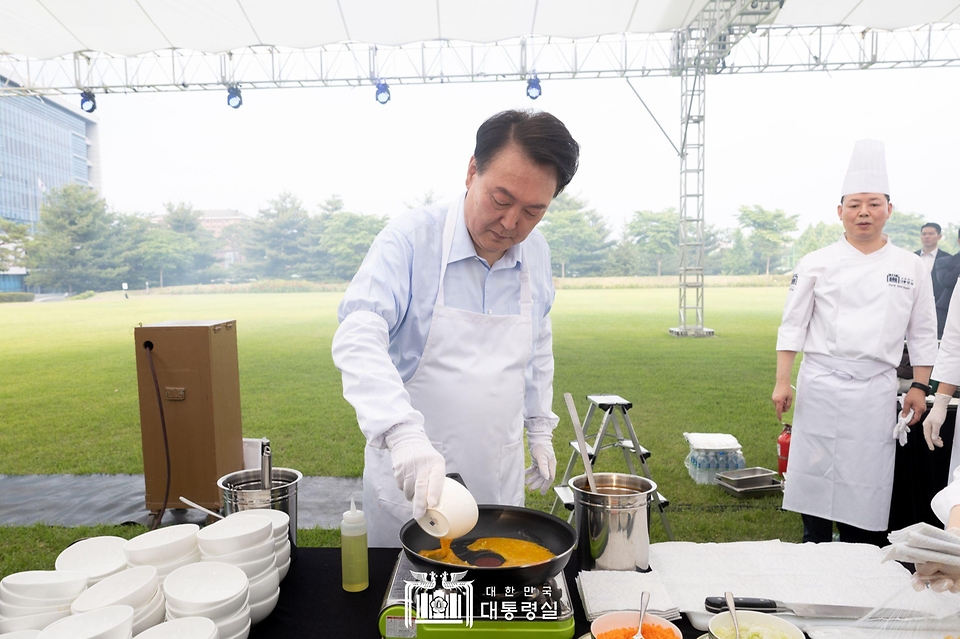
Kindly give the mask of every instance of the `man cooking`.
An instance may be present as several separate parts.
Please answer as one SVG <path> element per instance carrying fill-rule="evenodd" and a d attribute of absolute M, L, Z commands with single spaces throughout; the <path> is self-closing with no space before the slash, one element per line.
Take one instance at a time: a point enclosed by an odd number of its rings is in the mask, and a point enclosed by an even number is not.
<path fill-rule="evenodd" d="M 905 397 L 902 416 L 915 424 L 925 411 L 929 377 L 937 352 L 937 325 L 930 275 L 918 256 L 894 246 L 881 230 L 892 212 L 883 143 L 864 139 L 856 144 L 842 188 L 838 214 L 845 232 L 837 243 L 802 257 L 793 276 L 778 335 L 776 384 L 772 397 L 778 420 L 792 405 L 791 373 L 797 352 L 804 352 L 797 383 L 797 400 L 783 508 L 801 513 L 804 526 L 803 541 L 830 542 L 836 521 L 841 541 L 885 545 L 894 472 L 897 387 L 895 369 L 900 360 L 905 335 L 916 380 Z"/>
<path fill-rule="evenodd" d="M 524 505 L 524 474 L 528 486 L 546 495 L 556 473 L 551 434 L 559 420 L 552 410 L 554 360 L 549 312 L 554 299 L 549 249 L 541 233 L 534 231 L 554 197 L 570 182 L 578 167 L 579 147 L 560 120 L 545 112 L 506 111 L 489 118 L 477 131 L 475 151 L 468 164 L 465 193 L 449 204 L 409 211 L 393 220 L 376 238 L 339 306 L 340 325 L 332 344 L 333 359 L 343 376 L 344 397 L 353 405 L 366 440 L 363 485 L 370 546 L 398 546 L 400 526 L 437 505 L 445 472 L 459 472 L 478 503 Z M 525 428 L 532 462 L 524 473 L 523 432 Z"/>

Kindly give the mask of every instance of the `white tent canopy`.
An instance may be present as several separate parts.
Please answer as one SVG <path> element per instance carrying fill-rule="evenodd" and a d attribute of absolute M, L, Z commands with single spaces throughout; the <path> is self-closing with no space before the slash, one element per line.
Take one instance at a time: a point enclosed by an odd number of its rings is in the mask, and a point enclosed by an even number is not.
<path fill-rule="evenodd" d="M 460 0 L 83 0 L 4 0 L 0 5 L 0 53 L 44 60 L 88 50 L 126 57 L 173 48 L 217 54 L 258 45 L 308 49 L 345 41 L 390 46 L 427 41 L 497 42 L 530 35 L 579 39 L 614 34 L 664 33 L 687 27 L 711 0 L 486 0 L 477 3 Z M 853 25 L 866 28 L 897 29 L 926 24 L 960 22 L 960 3 L 956 0 L 787 0 L 773 21 L 779 25 Z"/>

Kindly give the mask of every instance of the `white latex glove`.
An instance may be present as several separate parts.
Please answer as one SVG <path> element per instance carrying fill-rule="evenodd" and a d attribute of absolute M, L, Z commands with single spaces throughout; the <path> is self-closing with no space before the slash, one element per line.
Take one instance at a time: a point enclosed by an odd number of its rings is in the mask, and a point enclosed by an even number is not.
<path fill-rule="evenodd" d="M 939 435 L 941 427 L 945 419 L 948 405 L 951 398 L 949 395 L 937 393 L 934 400 L 933 405 L 923 423 L 923 427 L 924 437 L 930 450 L 933 451 L 935 447 L 943 447 L 943 442 Z"/>
<path fill-rule="evenodd" d="M 556 459 L 552 444 L 552 431 L 533 433 L 528 432 L 527 436 L 531 457 L 531 466 L 525 470 L 525 482 L 530 491 L 539 490 L 542 495 L 546 495 L 555 478 L 556 470 Z"/>
<path fill-rule="evenodd" d="M 899 441 L 900 446 L 906 446 L 908 439 L 908 435 L 910 431 L 909 424 L 914 415 L 914 409 L 911 408 L 906 417 L 899 413 L 898 414 L 898 419 L 893 434 L 894 439 Z"/>
<path fill-rule="evenodd" d="M 420 427 L 408 424 L 394 426 L 385 433 L 386 444 L 391 453 L 394 475 L 398 486 L 408 500 L 412 500 L 414 520 L 425 516 L 427 508 L 433 508 L 438 505 L 445 477 L 445 459 L 432 445 L 425 433 Z"/>

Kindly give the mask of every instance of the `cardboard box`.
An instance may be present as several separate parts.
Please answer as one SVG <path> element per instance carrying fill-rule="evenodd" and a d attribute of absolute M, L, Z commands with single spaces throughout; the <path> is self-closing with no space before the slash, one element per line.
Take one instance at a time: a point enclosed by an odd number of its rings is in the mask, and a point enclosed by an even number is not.
<path fill-rule="evenodd" d="M 218 509 L 222 506 L 220 493 L 216 483 L 220 476 L 243 469 L 242 429 L 236 327 L 235 320 L 201 321 L 164 322 L 134 328 L 147 510 L 157 513 L 162 507 L 167 476 L 163 432 L 159 407 L 162 403 L 170 456 L 171 478 L 168 508 L 187 508 L 177 499 L 181 495 L 207 508 Z M 161 398 L 159 403 L 148 354 L 152 356 Z"/>

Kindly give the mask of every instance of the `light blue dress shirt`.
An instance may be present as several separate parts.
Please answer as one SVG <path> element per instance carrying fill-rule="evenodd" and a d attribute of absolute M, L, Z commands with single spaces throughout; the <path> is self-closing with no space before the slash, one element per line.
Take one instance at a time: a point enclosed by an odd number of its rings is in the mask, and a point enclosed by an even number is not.
<path fill-rule="evenodd" d="M 441 266 L 443 226 L 449 203 L 406 212 L 393 220 L 378 235 L 346 292 L 338 310 L 340 322 L 356 311 L 371 311 L 384 319 L 389 331 L 389 355 L 403 382 L 408 381 L 415 373 L 427 340 L 437 296 Z M 535 229 L 523 242 L 510 248 L 492 267 L 478 255 L 465 225 L 461 197 L 460 209 L 444 280 L 446 305 L 457 309 L 496 315 L 519 314 L 519 277 L 521 260 L 526 260 L 530 276 L 532 300 L 532 356 L 526 371 L 525 426 L 532 431 L 552 431 L 558 420 L 551 407 L 553 374 L 552 331 L 548 314 L 555 297 L 548 246 L 541 233 Z"/>

